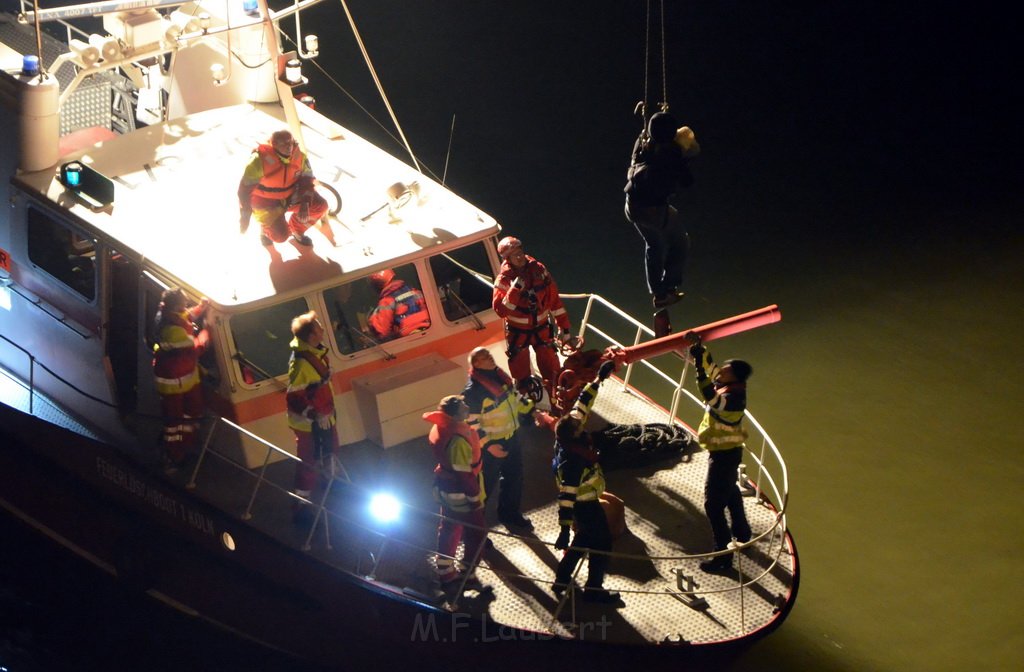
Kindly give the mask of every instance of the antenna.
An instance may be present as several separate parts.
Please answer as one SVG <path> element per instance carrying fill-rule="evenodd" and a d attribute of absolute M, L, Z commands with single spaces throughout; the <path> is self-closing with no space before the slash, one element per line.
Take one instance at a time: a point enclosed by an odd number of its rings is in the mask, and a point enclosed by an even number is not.
<path fill-rule="evenodd" d="M 453 114 L 451 123 L 449 140 L 443 174 L 441 182 L 442 186 L 446 186 L 446 178 L 452 143 L 454 133 L 455 115 Z"/>

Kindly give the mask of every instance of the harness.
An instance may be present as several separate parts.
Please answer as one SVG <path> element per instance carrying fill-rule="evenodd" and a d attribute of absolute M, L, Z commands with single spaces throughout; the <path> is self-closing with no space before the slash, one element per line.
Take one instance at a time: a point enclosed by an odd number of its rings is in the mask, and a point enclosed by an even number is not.
<path fill-rule="evenodd" d="M 511 359 L 520 352 L 532 346 L 536 349 L 542 347 L 549 347 L 553 349 L 557 347 L 554 341 L 555 337 L 555 329 L 553 324 L 549 321 L 534 328 L 521 328 L 513 326 L 506 319 L 505 324 L 505 334 L 507 347 L 506 356 Z"/>

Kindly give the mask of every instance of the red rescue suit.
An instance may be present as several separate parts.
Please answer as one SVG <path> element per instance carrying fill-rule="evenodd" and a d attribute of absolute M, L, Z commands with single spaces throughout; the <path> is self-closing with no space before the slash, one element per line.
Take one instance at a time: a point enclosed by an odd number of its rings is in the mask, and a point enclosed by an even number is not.
<path fill-rule="evenodd" d="M 560 366 L 555 347 L 555 326 L 562 331 L 568 331 L 570 327 L 569 317 L 559 295 L 555 281 L 542 263 L 527 255 L 525 265 L 519 269 L 513 268 L 507 260 L 503 262 L 494 286 L 492 306 L 496 313 L 505 320 L 507 351 L 510 373 L 518 385 L 531 375 L 529 348 L 533 346 L 540 372 L 548 389 L 556 381 Z"/>
<path fill-rule="evenodd" d="M 380 340 L 386 340 L 407 336 L 418 330 L 430 327 L 430 318 L 422 292 L 409 286 L 401 279 L 395 278 L 381 290 L 378 303 L 368 317 L 368 324 L 376 337 Z"/>
<path fill-rule="evenodd" d="M 200 420 L 204 409 L 201 379 L 198 361 L 209 345 L 209 333 L 204 329 L 198 331 L 195 322 L 203 312 L 203 307 L 198 305 L 189 310 L 162 315 L 158 329 L 158 343 L 154 346 L 153 373 L 160 400 L 164 424 L 162 443 L 167 457 L 172 465 L 179 465 L 196 445 Z"/>
<path fill-rule="evenodd" d="M 270 144 L 259 144 L 246 170 L 239 192 L 239 198 L 243 206 L 247 198 L 254 215 L 261 225 L 264 235 L 275 242 L 284 242 L 290 233 L 298 237 L 325 215 L 329 207 L 325 199 L 317 193 L 314 187 L 316 183 L 306 156 L 298 146 L 294 145 L 290 157 L 283 159 Z"/>

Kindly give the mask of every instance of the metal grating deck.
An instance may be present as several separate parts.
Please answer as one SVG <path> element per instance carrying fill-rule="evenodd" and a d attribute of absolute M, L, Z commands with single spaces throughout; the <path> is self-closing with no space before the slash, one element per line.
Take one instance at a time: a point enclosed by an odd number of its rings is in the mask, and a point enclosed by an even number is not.
<path fill-rule="evenodd" d="M 570 599 L 562 607 L 549 588 L 561 553 L 550 545 L 558 534 L 556 487 L 551 471 L 551 434 L 541 429 L 522 429 L 526 481 L 523 512 L 533 520 L 535 531 L 525 536 L 513 536 L 494 520 L 493 505 L 488 507 L 493 549 L 485 552 L 477 575 L 491 590 L 466 593 L 451 609 L 515 627 L 560 635 L 635 644 L 668 641 L 701 644 L 735 639 L 772 623 L 791 591 L 795 561 L 777 532 L 736 555 L 737 572 L 715 575 L 700 572 L 697 559 L 679 560 L 678 556 L 708 552 L 713 544 L 702 506 L 707 459 L 702 451 L 677 456 L 656 464 L 607 472 L 608 490 L 625 500 L 628 531 L 616 541 L 605 587 L 622 593 L 625 606 L 619 609 Z M 373 480 L 400 493 L 404 500 L 426 513 L 437 510 L 430 498 L 432 461 L 425 441 L 412 441 L 370 459 L 373 449 L 365 445 L 349 446 L 346 460 L 355 481 Z M 430 560 L 436 537 L 436 520 L 412 512 L 401 543 L 389 543 L 372 575 L 375 581 L 413 595 L 440 599 Z M 619 386 L 607 385 L 600 395 L 591 420 L 592 429 L 607 423 L 628 424 L 665 421 L 665 411 Z M 352 538 L 337 521 L 332 529 L 332 552 L 315 543 L 312 551 L 330 562 L 356 563 L 368 575 L 381 548 L 379 541 L 363 539 L 361 549 L 353 550 Z M 774 510 L 751 495 L 745 498 L 747 514 L 755 535 L 771 528 L 775 519 Z M 698 609 L 687 605 L 679 593 L 677 572 L 693 577 L 706 605 Z M 738 592 L 738 581 L 760 576 L 758 584 Z M 587 573 L 583 562 L 576 583 L 582 587 Z"/>

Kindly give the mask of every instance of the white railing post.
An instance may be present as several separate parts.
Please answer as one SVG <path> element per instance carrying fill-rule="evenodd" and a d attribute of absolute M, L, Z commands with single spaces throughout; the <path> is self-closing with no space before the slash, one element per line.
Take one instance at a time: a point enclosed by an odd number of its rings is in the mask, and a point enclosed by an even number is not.
<path fill-rule="evenodd" d="M 189 480 L 185 485 L 186 489 L 192 490 L 196 488 L 196 478 L 202 465 L 212 439 L 220 420 L 219 416 L 213 422 L 208 432 L 196 464 L 193 470 Z"/>

